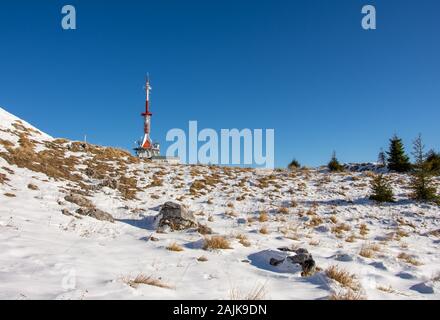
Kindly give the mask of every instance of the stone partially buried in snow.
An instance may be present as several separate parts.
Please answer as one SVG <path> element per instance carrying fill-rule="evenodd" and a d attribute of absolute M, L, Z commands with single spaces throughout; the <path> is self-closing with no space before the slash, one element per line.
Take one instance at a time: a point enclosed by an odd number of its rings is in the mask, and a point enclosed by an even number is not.
<path fill-rule="evenodd" d="M 108 213 L 96 208 L 80 208 L 75 212 L 77 213 L 84 216 L 89 216 L 101 221 L 115 222 L 113 216 Z"/>
<path fill-rule="evenodd" d="M 158 221 L 157 228 L 158 230 L 163 231 L 168 228 L 173 231 L 178 230 L 183 230 L 191 228 L 197 228 L 198 224 L 193 214 L 188 211 L 187 208 L 180 204 L 172 202 L 166 202 L 161 208 L 159 213 L 156 218 L 156 221 Z"/>

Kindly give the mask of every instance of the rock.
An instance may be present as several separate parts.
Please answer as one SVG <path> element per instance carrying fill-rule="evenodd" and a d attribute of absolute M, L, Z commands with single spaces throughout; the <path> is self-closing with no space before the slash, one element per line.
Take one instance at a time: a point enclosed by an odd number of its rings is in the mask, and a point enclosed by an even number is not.
<path fill-rule="evenodd" d="M 72 216 L 71 212 L 66 209 L 62 209 L 61 211 L 63 215 L 70 216 Z"/>
<path fill-rule="evenodd" d="M 353 257 L 350 255 L 346 253 L 338 253 L 332 257 L 338 261 L 345 262 L 349 262 L 353 261 Z"/>
<path fill-rule="evenodd" d="M 314 229 L 318 232 L 322 233 L 326 233 L 330 231 L 329 227 L 322 225 L 317 227 Z"/>
<path fill-rule="evenodd" d="M 35 185 L 31 183 L 29 185 L 28 183 L 28 188 L 31 190 L 39 190 L 38 186 Z"/>
<path fill-rule="evenodd" d="M 285 259 L 280 260 L 273 258 L 270 259 L 269 263 L 274 266 L 278 266 L 286 260 L 287 260 L 294 264 L 298 264 L 302 267 L 302 271 L 301 276 L 305 277 L 310 276 L 314 274 L 316 270 L 316 264 L 311 254 L 304 248 L 300 248 L 296 250 L 292 250 L 287 248 L 279 248 L 279 250 L 286 252 L 293 252 L 297 254 L 293 256 L 289 256 Z"/>
<path fill-rule="evenodd" d="M 206 225 L 200 224 L 199 225 L 197 231 L 202 235 L 212 234 L 212 229 Z"/>
<path fill-rule="evenodd" d="M 89 216 L 101 221 L 103 221 L 114 222 L 114 218 L 110 214 L 103 211 L 99 209 L 95 208 L 80 208 L 75 212 L 77 213 L 84 216 Z"/>
<path fill-rule="evenodd" d="M 278 266 L 279 265 L 286 260 L 284 259 L 279 260 L 275 258 L 271 258 L 269 262 L 270 264 L 270 265 L 274 266 Z"/>
<path fill-rule="evenodd" d="M 243 218 L 238 218 L 237 221 L 238 224 L 246 224 L 247 222 L 247 220 Z"/>
<path fill-rule="evenodd" d="M 185 207 L 179 204 L 172 202 L 166 202 L 161 208 L 160 213 L 155 217 L 158 222 L 158 230 L 163 230 L 168 227 L 173 231 L 178 230 L 183 230 L 198 227 L 198 224 L 193 214 L 188 211 Z"/>
<path fill-rule="evenodd" d="M 64 199 L 69 202 L 76 204 L 81 207 L 93 207 L 93 205 L 91 201 L 87 199 L 80 195 L 73 193 L 70 194 L 64 197 Z"/>

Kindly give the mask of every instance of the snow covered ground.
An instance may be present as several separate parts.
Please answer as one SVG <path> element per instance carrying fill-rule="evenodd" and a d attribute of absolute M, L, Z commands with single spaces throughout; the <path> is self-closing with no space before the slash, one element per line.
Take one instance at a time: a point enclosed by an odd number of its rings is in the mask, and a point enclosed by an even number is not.
<path fill-rule="evenodd" d="M 407 176 L 391 174 L 397 202 L 381 206 L 369 200 L 371 172 L 348 172 L 332 174 L 320 169 L 300 170 L 296 172 L 146 163 L 114 150 L 54 139 L 0 108 L 0 299 L 234 299 L 241 298 L 296 299 L 360 298 L 371 299 L 440 299 L 440 209 L 438 205 L 419 203 L 408 200 Z M 195 230 L 161 233 L 155 232 L 154 217 L 165 201 L 182 202 L 194 213 L 198 220 L 229 241 L 231 249 L 203 250 L 205 236 Z M 284 255 L 278 247 L 306 248 L 317 262 L 318 272 L 310 277 L 301 277 L 301 267 L 284 263 L 276 267 L 269 264 L 270 258 Z M 78 205 L 65 200 L 65 196 L 72 193 L 80 195 L 116 219 L 113 223 L 75 214 Z M 332 265 L 345 272 L 335 276 L 328 271 Z M 173 244 L 181 247 L 183 251 L 171 251 L 166 248 Z M 135 283 L 142 276 L 147 284 Z"/>

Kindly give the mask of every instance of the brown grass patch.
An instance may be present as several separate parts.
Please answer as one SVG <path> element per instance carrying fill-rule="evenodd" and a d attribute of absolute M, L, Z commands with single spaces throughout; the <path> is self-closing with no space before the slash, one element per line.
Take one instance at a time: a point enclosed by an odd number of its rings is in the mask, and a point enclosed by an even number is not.
<path fill-rule="evenodd" d="M 285 214 L 289 214 L 289 209 L 286 207 L 281 207 L 279 208 L 278 209 L 278 213 Z"/>
<path fill-rule="evenodd" d="M 407 263 L 416 266 L 418 266 L 423 265 L 415 257 L 406 253 L 403 252 L 399 254 L 397 258 Z"/>
<path fill-rule="evenodd" d="M 346 242 L 351 243 L 355 242 L 356 240 L 356 236 L 352 234 L 353 235 L 351 235 L 345 239 Z"/>
<path fill-rule="evenodd" d="M 206 237 L 204 241 L 204 245 L 203 248 L 204 250 L 215 249 L 232 249 L 229 242 L 225 237 L 221 236 L 213 236 L 211 237 Z"/>
<path fill-rule="evenodd" d="M 250 247 L 251 245 L 251 244 L 246 235 L 242 234 L 238 234 L 236 237 L 239 241 L 239 243 L 243 245 L 245 247 Z"/>
<path fill-rule="evenodd" d="M 313 216 L 309 223 L 309 226 L 314 227 L 316 227 L 322 224 L 323 223 L 323 219 L 321 217 L 317 216 Z"/>
<path fill-rule="evenodd" d="M 256 286 L 247 293 L 243 294 L 240 290 L 236 288 L 232 289 L 229 293 L 229 299 L 232 300 L 264 300 L 266 295 L 266 291 L 265 284 L 257 284 Z"/>
<path fill-rule="evenodd" d="M 381 251 L 381 247 L 377 244 L 367 244 L 363 246 L 362 245 L 361 251 L 360 249 L 359 255 L 366 258 L 370 258 L 374 257 L 376 253 Z"/>
<path fill-rule="evenodd" d="M 269 232 L 266 226 L 262 226 L 264 227 L 260 228 L 259 233 L 266 235 L 269 233 Z"/>
<path fill-rule="evenodd" d="M 167 246 L 166 249 L 170 251 L 180 252 L 184 250 L 180 245 L 175 242 L 173 242 L 173 243 Z"/>
<path fill-rule="evenodd" d="M 369 230 L 366 224 L 361 224 L 359 228 L 360 230 L 360 235 L 365 236 L 368 234 Z"/>
<path fill-rule="evenodd" d="M 166 284 L 159 279 L 155 278 L 151 276 L 147 276 L 143 274 L 139 274 L 133 279 L 125 279 L 124 282 L 125 282 L 130 286 L 134 288 L 136 288 L 140 285 L 147 285 L 170 289 L 173 287 L 167 284 Z"/>
<path fill-rule="evenodd" d="M 351 228 L 348 224 L 342 223 L 339 224 L 335 226 L 331 229 L 334 234 L 342 234 L 343 232 L 347 232 L 351 230 Z"/>
<path fill-rule="evenodd" d="M 328 299 L 331 300 L 344 300 L 348 301 L 355 300 L 365 300 L 365 297 L 361 295 L 361 293 L 353 291 L 354 290 L 348 290 L 344 292 L 334 293 L 331 295 L 330 295 Z"/>
<path fill-rule="evenodd" d="M 340 284 L 343 287 L 349 288 L 356 291 L 359 289 L 359 284 L 357 281 L 356 277 L 345 270 L 342 269 L 335 265 L 333 265 L 326 269 L 325 273 L 326 273 L 327 277 L 334 280 Z"/>
<path fill-rule="evenodd" d="M 267 222 L 269 220 L 269 216 L 266 211 L 261 211 L 258 219 L 259 222 Z"/>

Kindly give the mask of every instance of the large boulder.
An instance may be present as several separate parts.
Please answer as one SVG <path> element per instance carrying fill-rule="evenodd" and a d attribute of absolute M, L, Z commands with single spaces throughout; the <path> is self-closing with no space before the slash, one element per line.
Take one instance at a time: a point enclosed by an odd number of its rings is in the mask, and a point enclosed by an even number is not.
<path fill-rule="evenodd" d="M 189 229 L 198 227 L 198 224 L 193 214 L 188 211 L 186 207 L 180 204 L 172 202 L 166 202 L 161 208 L 159 213 L 156 217 L 156 221 L 158 221 L 157 228 L 160 231 L 164 231 L 169 228 L 172 231 Z"/>

